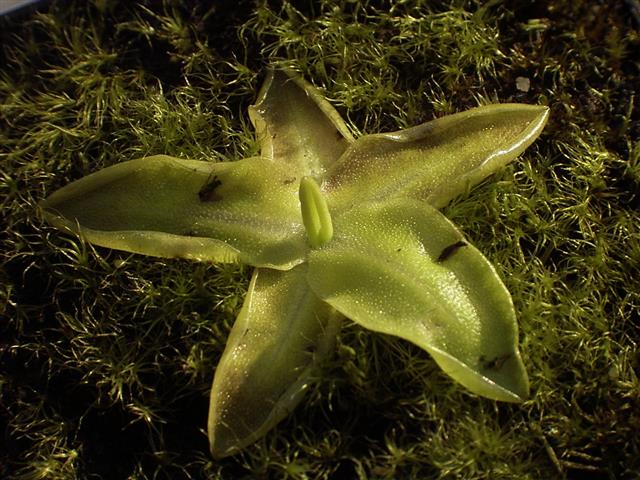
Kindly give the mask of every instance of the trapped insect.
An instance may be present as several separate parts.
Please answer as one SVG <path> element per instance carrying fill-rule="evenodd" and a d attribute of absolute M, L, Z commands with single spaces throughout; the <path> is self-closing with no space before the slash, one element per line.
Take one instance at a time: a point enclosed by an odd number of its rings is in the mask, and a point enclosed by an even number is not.
<path fill-rule="evenodd" d="M 444 248 L 438 257 L 436 261 L 439 263 L 445 261 L 455 253 L 458 249 L 467 245 L 468 244 L 464 241 L 461 240 Z"/>
<path fill-rule="evenodd" d="M 223 184 L 216 174 L 215 174 L 211 179 L 211 176 L 198 192 L 198 196 L 201 202 L 209 202 L 219 200 L 222 198 L 216 190 Z"/>

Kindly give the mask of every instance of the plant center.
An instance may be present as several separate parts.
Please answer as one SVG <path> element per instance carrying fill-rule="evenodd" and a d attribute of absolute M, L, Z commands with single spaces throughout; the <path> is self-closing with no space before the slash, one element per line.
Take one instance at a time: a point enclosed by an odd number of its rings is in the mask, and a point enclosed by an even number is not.
<path fill-rule="evenodd" d="M 314 248 L 319 247 L 330 241 L 333 235 L 333 230 L 332 221 L 327 204 L 318 184 L 312 177 L 306 176 L 300 181 L 299 195 L 301 206 L 301 212 L 309 243 Z"/>

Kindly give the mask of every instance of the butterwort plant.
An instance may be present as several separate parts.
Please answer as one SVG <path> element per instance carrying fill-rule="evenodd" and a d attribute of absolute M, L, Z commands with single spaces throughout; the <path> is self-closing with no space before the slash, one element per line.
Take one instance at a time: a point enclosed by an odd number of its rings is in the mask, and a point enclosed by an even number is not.
<path fill-rule="evenodd" d="M 260 140 L 261 156 L 230 162 L 195 161 L 159 155 L 119 163 L 75 181 L 52 194 L 41 203 L 46 220 L 59 229 L 77 234 L 93 244 L 147 255 L 212 262 L 240 262 L 256 266 L 244 302 L 215 373 L 211 390 L 208 429 L 211 452 L 217 458 L 234 454 L 267 433 L 297 405 L 316 376 L 322 361 L 332 352 L 342 321 L 346 318 L 367 329 L 402 338 L 426 350 L 446 373 L 475 395 L 507 402 L 520 402 L 528 396 L 528 379 L 517 345 L 517 324 L 511 297 L 491 264 L 438 209 L 521 154 L 538 137 L 548 118 L 547 107 L 518 104 L 498 104 L 475 108 L 401 131 L 353 137 L 340 115 L 312 86 L 288 71 L 270 71 L 249 116 Z"/>

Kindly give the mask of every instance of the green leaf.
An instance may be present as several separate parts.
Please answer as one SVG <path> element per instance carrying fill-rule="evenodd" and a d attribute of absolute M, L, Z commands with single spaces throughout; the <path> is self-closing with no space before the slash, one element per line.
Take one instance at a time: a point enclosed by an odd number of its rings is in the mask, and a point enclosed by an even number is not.
<path fill-rule="evenodd" d="M 225 351 L 216 370 L 211 392 L 208 428 L 212 454 L 218 458 L 232 454 L 252 443 L 263 435 L 291 412 L 299 402 L 313 380 L 319 363 L 332 351 L 342 317 L 314 294 L 306 283 L 306 266 L 299 266 L 287 272 L 263 269 L 255 270 L 244 304 L 230 334 Z"/>
<path fill-rule="evenodd" d="M 158 155 L 111 166 L 72 183 L 54 193 L 41 203 L 47 220 L 57 227 L 79 233 L 92 243 L 106 247 L 161 257 L 176 257 L 223 262 L 239 261 L 256 266 L 286 269 L 302 262 L 307 245 L 299 207 L 297 174 L 291 168 L 273 161 L 257 158 L 228 163 L 213 163 L 179 159 Z"/>
<path fill-rule="evenodd" d="M 250 117 L 261 143 L 261 155 L 266 158 L 284 162 L 302 171 L 302 175 L 318 177 L 337 161 L 350 143 L 354 141 L 352 136 L 339 114 L 322 96 L 315 88 L 300 78 L 284 71 L 269 71 L 258 97 L 257 103 L 249 109 Z"/>
<path fill-rule="evenodd" d="M 373 201 L 404 196 L 410 196 L 427 200 L 432 205 L 439 208 L 445 206 L 450 200 L 463 193 L 518 156 L 537 138 L 546 123 L 549 111 L 547 107 L 516 104 L 501 104 L 477 108 L 445 117 L 408 129 L 392 133 L 368 135 L 359 138 L 343 155 L 327 174 L 324 188 L 330 195 L 329 203 L 340 209 L 351 209 L 355 202 Z"/>
<path fill-rule="evenodd" d="M 494 269 L 478 250 L 465 241 L 460 233 L 441 213 L 423 202 L 402 199 L 357 208 L 335 220 L 335 233 L 332 241 L 309 254 L 309 284 L 317 295 L 350 319 L 368 329 L 404 338 L 427 350 L 446 373 L 475 393 L 489 398 L 506 401 L 521 401 L 528 395 L 528 379 L 517 348 L 517 326 L 511 298 Z"/>

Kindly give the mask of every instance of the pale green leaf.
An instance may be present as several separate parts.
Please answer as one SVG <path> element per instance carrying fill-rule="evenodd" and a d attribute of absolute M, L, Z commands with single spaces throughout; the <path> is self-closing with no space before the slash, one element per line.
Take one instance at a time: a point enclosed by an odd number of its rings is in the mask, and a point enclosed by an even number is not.
<path fill-rule="evenodd" d="M 368 135 L 362 137 L 352 144 L 327 174 L 324 188 L 331 196 L 331 203 L 338 209 L 351 209 L 355 202 L 372 201 L 403 196 L 410 196 L 427 200 L 432 205 L 440 208 L 521 154 L 539 135 L 548 118 L 548 107 L 517 104 L 500 104 L 481 107 L 445 117 L 408 129 L 392 133 Z"/>
<path fill-rule="evenodd" d="M 503 401 L 522 401 L 528 394 L 528 379 L 517 348 L 517 326 L 511 298 L 494 269 L 479 251 L 465 241 L 459 231 L 437 210 L 420 201 L 404 199 L 357 208 L 335 220 L 335 232 L 333 240 L 323 247 L 312 251 L 309 256 L 309 284 L 316 294 L 347 317 L 368 329 L 404 338 L 427 350 L 446 373 L 476 394 Z"/>
<path fill-rule="evenodd" d="M 306 284 L 306 266 L 302 265 L 286 272 L 264 269 L 255 270 L 243 307 L 232 329 L 225 350 L 216 370 L 211 392 L 208 431 L 212 454 L 217 458 L 232 454 L 260 438 L 293 410 L 312 382 L 319 363 L 332 351 L 342 317 L 313 293 Z"/>
<path fill-rule="evenodd" d="M 47 218 L 54 226 L 80 233 L 90 242 L 101 246 L 154 256 L 186 258 L 221 262 L 238 261 L 258 266 L 286 269 L 303 261 L 306 239 L 299 208 L 298 185 L 289 167 L 268 160 L 256 158 L 227 163 L 215 163 L 186 160 L 158 155 L 111 166 L 72 183 L 55 192 L 41 203 Z"/>
<path fill-rule="evenodd" d="M 328 167 L 334 164 L 353 140 L 352 136 L 341 117 L 316 89 L 299 77 L 280 70 L 269 72 L 259 95 L 257 103 L 249 109 L 249 114 L 261 143 L 261 156 L 288 164 L 303 175 L 318 177 L 324 173 Z"/>

